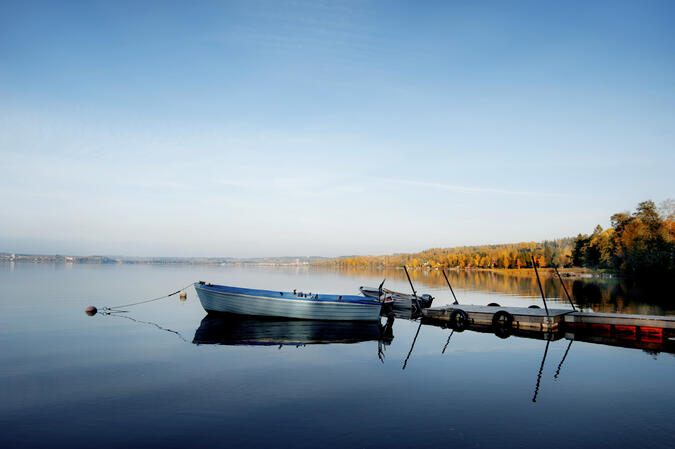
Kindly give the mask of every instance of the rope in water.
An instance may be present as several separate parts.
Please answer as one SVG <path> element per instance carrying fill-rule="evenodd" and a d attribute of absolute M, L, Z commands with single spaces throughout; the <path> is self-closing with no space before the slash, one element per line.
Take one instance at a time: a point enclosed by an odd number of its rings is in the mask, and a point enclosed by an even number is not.
<path fill-rule="evenodd" d="M 122 313 L 127 311 L 121 309 L 134 306 L 159 300 L 168 298 L 177 294 L 189 287 L 194 285 L 194 281 L 184 287 L 172 293 L 158 297 L 150 299 L 140 301 L 128 304 L 114 306 L 110 307 L 106 306 L 101 308 L 101 312 L 108 313 Z"/>
<path fill-rule="evenodd" d="M 145 321 L 136 319 L 129 316 L 117 314 L 110 314 L 110 316 L 118 317 L 128 319 L 134 322 L 144 324 L 152 325 L 160 330 L 175 334 L 182 340 L 187 343 L 191 342 L 185 338 L 181 333 L 175 330 L 168 328 L 166 328 L 154 322 L 149 321 Z"/>

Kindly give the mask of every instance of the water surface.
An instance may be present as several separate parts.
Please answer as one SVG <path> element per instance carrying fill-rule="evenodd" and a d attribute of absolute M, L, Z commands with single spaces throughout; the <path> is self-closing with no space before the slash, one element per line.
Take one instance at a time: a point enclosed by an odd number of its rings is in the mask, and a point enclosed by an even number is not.
<path fill-rule="evenodd" d="M 207 318 L 192 289 L 183 303 L 176 297 L 135 307 L 127 315 L 87 317 L 83 312 L 86 305 L 109 306 L 159 296 L 196 280 L 250 287 L 330 293 L 354 293 L 359 285 L 377 285 L 385 275 L 390 289 L 409 289 L 402 273 L 339 272 L 293 268 L 119 265 L 63 265 L 17 264 L 0 267 L 0 447 L 193 447 L 214 445 L 236 447 L 510 447 L 623 447 L 648 444 L 654 448 L 674 446 L 675 358 L 672 354 L 562 340 L 548 341 L 515 337 L 501 339 L 490 333 L 455 332 L 448 342 L 451 330 L 397 318 L 389 329 L 375 325 L 318 326 L 312 323 Z M 505 278 L 485 273 L 450 273 L 461 303 L 528 305 L 541 303 L 530 277 Z M 576 294 L 591 291 L 583 307 L 646 313 L 671 313 L 665 305 L 653 305 L 612 281 L 565 280 Z M 412 273 L 418 290 L 438 296 L 435 306 L 453 301 L 437 273 Z M 547 293 L 555 307 L 568 307 L 558 287 L 545 281 Z M 410 347 L 419 328 L 413 352 Z"/>

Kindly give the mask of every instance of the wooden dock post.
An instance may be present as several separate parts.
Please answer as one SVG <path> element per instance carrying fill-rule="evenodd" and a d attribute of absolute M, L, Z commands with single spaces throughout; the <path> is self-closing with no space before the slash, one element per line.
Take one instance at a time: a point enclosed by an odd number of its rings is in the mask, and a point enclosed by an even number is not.
<path fill-rule="evenodd" d="M 444 267 L 442 270 L 442 273 L 449 287 L 454 299 L 454 303 L 452 303 L 456 305 L 459 304 L 454 292 L 454 291 L 451 285 L 445 272 Z"/>
<path fill-rule="evenodd" d="M 419 303 L 413 284 L 407 270 L 407 267 L 404 265 L 403 267 L 408 280 L 412 290 L 415 303 L 418 313 L 422 313 L 422 308 L 420 304 Z"/>
<path fill-rule="evenodd" d="M 536 279 L 540 290 L 547 316 L 549 315 L 545 296 L 540 280 L 536 265 L 536 262 L 534 258 L 534 256 L 531 252 L 531 258 L 533 265 L 534 270 L 536 275 Z"/>
<path fill-rule="evenodd" d="M 558 268 L 554 266 L 555 273 L 556 273 L 559 280 L 564 291 L 569 302 L 572 307 L 573 311 L 577 311 L 570 296 L 559 273 L 557 269 Z"/>

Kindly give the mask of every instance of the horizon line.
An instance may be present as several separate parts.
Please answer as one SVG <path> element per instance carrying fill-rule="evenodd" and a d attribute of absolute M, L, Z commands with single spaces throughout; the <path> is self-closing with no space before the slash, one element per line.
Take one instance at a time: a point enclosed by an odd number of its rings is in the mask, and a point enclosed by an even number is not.
<path fill-rule="evenodd" d="M 311 255 L 297 256 L 299 255 L 275 256 L 251 256 L 247 257 L 235 256 L 161 256 L 153 255 L 135 256 L 115 254 L 97 254 L 95 253 L 82 255 L 61 253 L 40 253 L 0 251 L 0 255 L 30 256 L 51 257 L 75 257 L 79 258 L 92 257 L 105 257 L 109 258 L 134 259 L 231 259 L 235 260 L 258 259 L 310 259 L 314 258 L 327 259 L 335 259 L 351 257 L 381 257 L 405 254 L 415 254 L 435 249 L 446 249 L 467 248 L 485 246 L 496 246 L 513 245 L 525 243 L 533 243 L 538 244 L 548 242 L 553 242 L 565 239 L 573 239 L 576 237 L 570 236 L 536 241 L 526 241 L 495 243 L 474 244 L 451 246 L 436 246 L 414 251 L 409 251 L 393 252 L 385 254 L 350 254 L 334 256 Z"/>

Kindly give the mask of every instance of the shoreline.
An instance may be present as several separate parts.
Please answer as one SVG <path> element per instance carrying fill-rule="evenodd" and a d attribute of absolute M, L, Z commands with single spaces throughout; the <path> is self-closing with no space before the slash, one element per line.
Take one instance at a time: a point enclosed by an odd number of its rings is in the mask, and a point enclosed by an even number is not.
<path fill-rule="evenodd" d="M 75 265 L 193 265 L 216 266 L 299 267 L 338 270 L 363 271 L 402 270 L 402 266 L 355 266 L 349 267 L 317 261 L 286 262 L 280 261 L 287 258 L 268 258 L 277 261 L 236 260 L 225 258 L 136 258 L 131 258 L 100 256 L 58 256 L 24 255 L 11 259 L 2 254 L 0 258 L 0 263 Z M 567 278 L 623 278 L 626 277 L 615 271 L 604 269 L 592 269 L 584 267 L 562 267 L 557 269 L 561 276 Z M 532 267 L 510 268 L 449 267 L 443 267 L 449 271 L 494 273 L 527 277 L 535 275 Z M 441 271 L 440 267 L 409 267 L 408 270 L 416 272 L 428 272 Z M 555 276 L 553 267 L 538 267 L 539 273 L 546 276 Z"/>

